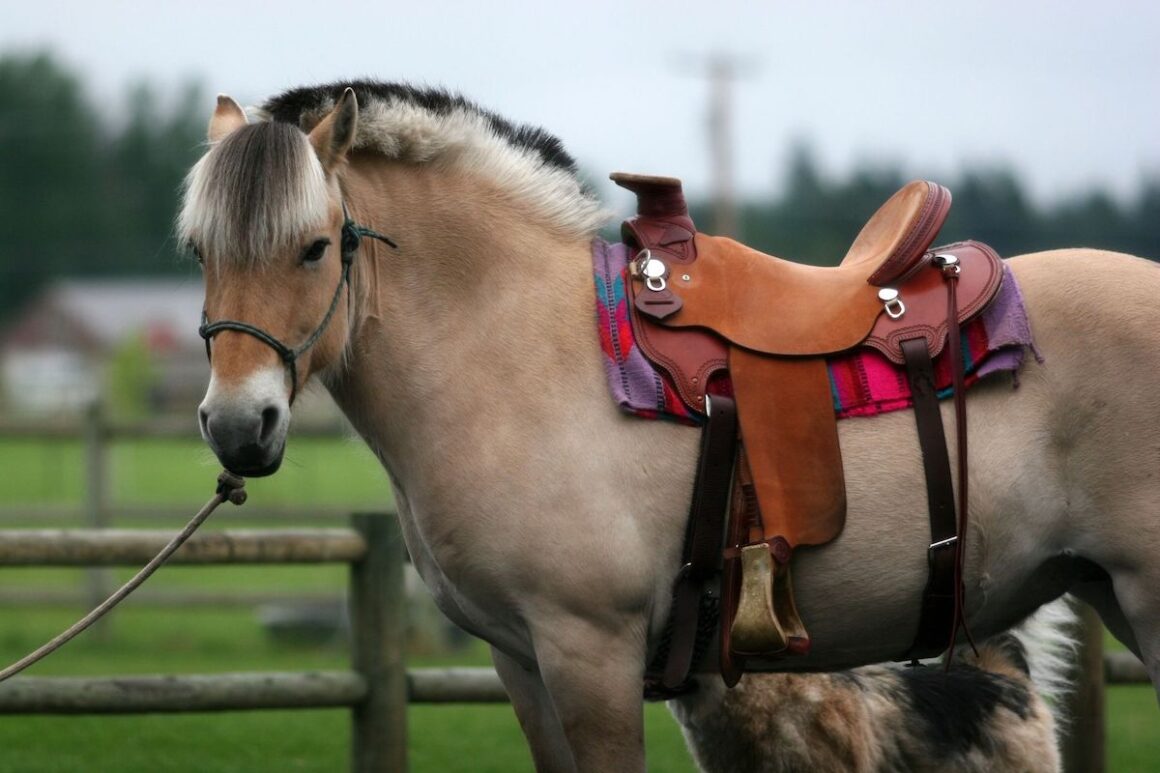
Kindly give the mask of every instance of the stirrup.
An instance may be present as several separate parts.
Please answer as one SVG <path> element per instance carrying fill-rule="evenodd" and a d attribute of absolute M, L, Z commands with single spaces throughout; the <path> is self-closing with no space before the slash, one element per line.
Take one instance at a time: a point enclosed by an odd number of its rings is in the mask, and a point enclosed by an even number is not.
<path fill-rule="evenodd" d="M 741 547 L 741 583 L 737 612 L 731 625 L 731 643 L 734 651 L 749 654 L 771 654 L 784 650 L 788 644 L 787 637 L 774 609 L 774 590 L 776 567 L 767 542 Z"/>
<path fill-rule="evenodd" d="M 774 610 L 781 612 L 781 623 L 787 637 L 786 654 L 795 655 L 807 655 L 811 648 L 811 640 L 799 615 L 794 597 L 791 569 L 787 562 L 778 566 L 774 587 Z"/>
<path fill-rule="evenodd" d="M 770 656 L 782 653 L 798 655 L 809 653 L 810 640 L 796 608 L 789 566 L 776 561 L 773 557 L 768 542 L 741 547 L 742 576 L 737 612 L 731 625 L 730 634 L 731 649 L 740 654 Z"/>

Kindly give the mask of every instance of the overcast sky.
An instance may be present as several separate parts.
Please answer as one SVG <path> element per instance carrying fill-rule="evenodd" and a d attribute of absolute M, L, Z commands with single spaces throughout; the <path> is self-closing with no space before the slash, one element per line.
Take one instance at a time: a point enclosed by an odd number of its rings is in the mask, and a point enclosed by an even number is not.
<path fill-rule="evenodd" d="M 513 119 L 539 124 L 560 136 L 588 173 L 602 178 L 615 169 L 681 176 L 695 193 L 708 191 L 709 171 L 705 124 L 707 83 L 696 75 L 698 62 L 711 52 L 728 52 L 745 60 L 747 73 L 735 87 L 736 178 L 742 193 L 767 194 L 777 189 L 792 140 L 810 142 L 826 169 L 839 174 L 858 162 L 899 162 L 910 174 L 940 178 L 972 165 L 1014 163 L 1040 199 L 1052 200 L 1094 183 L 1122 194 L 1133 192 L 1144 175 L 1160 175 L 1160 4 L 1145 2 L 974 0 L 954 3 L 833 0 L 817 3 L 623 0 L 569 3 L 391 2 L 204 0 L 196 3 L 36 0 L 7 4 L 0 18 L 0 52 L 49 46 L 83 74 L 94 92 L 115 109 L 130 81 L 146 78 L 167 87 L 194 77 L 212 93 L 226 91 L 248 104 L 293 85 L 365 76 L 448 86 Z M 626 200 L 608 190 L 609 203 L 626 207 Z"/>

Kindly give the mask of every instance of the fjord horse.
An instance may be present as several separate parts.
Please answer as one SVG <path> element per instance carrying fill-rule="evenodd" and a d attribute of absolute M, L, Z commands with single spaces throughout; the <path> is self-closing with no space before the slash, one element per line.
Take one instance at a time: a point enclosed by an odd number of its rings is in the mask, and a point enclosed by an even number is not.
<path fill-rule="evenodd" d="M 699 432 L 673 423 L 639 421 L 621 414 L 610 400 L 595 325 L 590 241 L 607 218 L 558 140 L 538 129 L 518 126 L 447 93 L 366 82 L 292 90 L 265 103 L 255 123 L 228 97 L 221 97 L 209 125 L 210 148 L 189 174 L 177 228 L 205 266 L 205 334 L 212 344 L 212 379 L 198 414 L 204 438 L 227 469 L 249 476 L 274 473 L 282 458 L 293 399 L 312 376 L 324 384 L 389 473 L 411 558 L 445 614 L 489 643 L 540 771 L 644 771 L 641 676 L 665 624 L 680 558 Z M 971 522 L 965 566 L 967 619 L 978 637 L 1003 630 L 1068 589 L 1096 605 L 1114 634 L 1142 657 L 1154 684 L 1160 684 L 1160 445 L 1159 269 L 1143 259 L 1076 248 L 1011 259 L 1044 363 L 1024 366 L 1017 390 L 1008 376 L 983 380 L 970 394 Z M 811 655 L 758 665 L 771 669 L 834 669 L 883 661 L 907 651 L 917 625 L 929 537 L 923 470 L 912 418 L 903 412 L 839 423 L 849 510 L 844 534 L 825 547 L 800 551 L 794 572 L 798 606 L 813 638 Z"/>

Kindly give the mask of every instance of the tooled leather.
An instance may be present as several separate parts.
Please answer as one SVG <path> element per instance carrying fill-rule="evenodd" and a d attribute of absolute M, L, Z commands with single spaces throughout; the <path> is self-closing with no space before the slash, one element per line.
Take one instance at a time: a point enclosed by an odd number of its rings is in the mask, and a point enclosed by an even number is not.
<path fill-rule="evenodd" d="M 651 249 L 659 259 L 683 265 L 693 262 L 697 255 L 693 237 L 696 229 L 688 216 L 668 216 L 663 219 L 647 218 L 638 216 L 626 220 L 622 227 L 622 237 L 626 242 Z"/>
<path fill-rule="evenodd" d="M 943 350 L 946 340 L 945 291 L 936 271 L 925 272 L 929 257 L 910 267 L 898 283 L 907 311 L 901 320 L 890 320 L 865 278 L 847 270 L 838 295 L 859 299 L 855 305 L 809 315 L 801 311 L 791 314 L 764 293 L 755 307 L 740 317 L 745 324 L 718 325 L 711 316 L 737 300 L 736 290 L 728 290 L 712 303 L 702 302 L 657 324 L 632 313 L 634 331 L 643 353 L 669 376 L 683 402 L 692 410 L 703 414 L 705 388 L 710 378 L 727 367 L 727 340 L 756 352 L 797 355 L 828 354 L 868 344 L 900 365 L 903 361 L 899 342 L 908 338 L 924 337 L 933 357 Z M 625 240 L 636 249 L 647 247 L 659 258 L 684 269 L 670 272 L 669 282 L 685 295 L 690 287 L 680 277 L 700 274 L 704 263 L 696 259 L 701 252 L 714 259 L 722 245 L 728 244 L 727 252 L 743 252 L 760 274 L 766 260 L 786 263 L 727 240 L 698 234 L 684 207 L 678 181 L 661 178 L 642 178 L 624 186 L 638 191 L 641 212 L 655 212 L 626 220 L 622 229 Z M 968 321 L 994 297 L 1001 279 L 1001 263 L 993 251 L 977 242 L 962 242 L 939 249 L 958 253 L 965 273 L 960 283 L 960 321 Z M 935 214 L 918 217 L 916 229 L 902 241 L 914 244 L 932 239 L 925 223 L 941 223 L 949 206 L 949 192 L 932 183 L 926 204 Z M 827 296 L 827 273 L 814 274 L 815 269 L 789 264 L 791 274 L 818 278 L 805 300 Z M 789 334 L 767 341 L 749 334 L 746 325 L 769 329 L 774 323 Z M 629 281 L 630 304 L 637 310 L 638 295 L 658 296 L 637 281 Z M 744 286 L 763 285 L 761 277 L 750 277 Z M 727 284 L 730 264 L 726 263 L 719 284 Z"/>
<path fill-rule="evenodd" d="M 869 284 L 879 287 L 888 286 L 906 272 L 917 255 L 921 255 L 932 244 L 946 219 L 951 205 L 951 195 L 949 190 L 933 182 L 925 181 L 928 187 L 928 193 L 921 213 L 913 222 L 907 234 L 890 256 L 867 280 Z"/>
<path fill-rule="evenodd" d="M 642 314 L 671 326 L 708 328 L 735 344 L 763 353 L 797 356 L 818 356 L 840 352 L 858 345 L 871 332 L 883 309 L 874 280 L 896 279 L 922 260 L 923 252 L 935 238 L 950 209 L 950 192 L 941 186 L 927 181 L 914 181 L 898 192 L 872 216 L 841 265 L 835 268 L 816 268 L 770 256 L 728 239 L 697 234 L 693 240 L 697 260 L 673 272 L 663 294 L 643 293 L 636 306 Z M 883 258 L 879 241 L 891 237 L 894 248 Z M 899 227 L 905 227 L 905 234 L 898 236 Z"/>
<path fill-rule="evenodd" d="M 946 287 L 939 271 L 930 266 L 930 258 L 907 276 L 898 291 L 907 311 L 897 321 L 884 314 L 880 316 L 863 344 L 879 351 L 896 364 L 905 364 L 900 342 L 913 338 L 924 338 L 932 359 L 941 353 L 947 342 Z M 993 249 L 979 242 L 966 241 L 935 248 L 931 253 L 950 253 L 959 258 L 961 270 L 957 289 L 960 324 L 967 322 L 983 310 L 998 292 L 1002 278 L 1002 261 Z"/>
<path fill-rule="evenodd" d="M 730 240 L 698 234 L 695 238 L 701 257 L 670 283 L 685 302 L 681 310 L 662 322 L 666 327 L 708 329 L 736 345 L 764 354 L 792 356 L 823 356 L 845 351 L 863 344 L 875 347 L 901 365 L 901 354 L 898 344 L 904 337 L 926 334 L 933 355 L 941 350 L 945 329 L 945 289 L 933 270 L 915 269 L 897 287 L 907 310 L 900 320 L 890 320 L 877 296 L 877 290 L 856 273 L 819 274 L 817 269 L 775 260 Z M 980 245 L 964 249 L 960 291 L 961 315 L 975 315 L 998 291 L 1002 265 L 993 251 Z M 907 335 L 895 334 L 895 329 L 905 327 Z"/>
<path fill-rule="evenodd" d="M 726 343 L 712 332 L 694 329 L 673 329 L 644 321 L 639 314 L 633 312 L 630 316 L 637 343 L 646 357 L 668 375 L 682 400 L 690 409 L 701 414 L 705 412 L 705 389 L 710 377 L 725 369 L 727 364 Z M 655 231 L 643 229 L 632 229 L 633 238 L 629 243 L 636 247 L 654 248 L 648 240 Z M 627 282 L 630 308 L 637 309 L 637 296 L 641 289 L 636 282 Z M 692 246 L 692 232 L 687 243 Z"/>
<path fill-rule="evenodd" d="M 622 226 L 622 237 L 627 244 L 649 249 L 652 256 L 664 262 L 666 266 L 691 264 L 696 258 L 696 247 L 694 242 L 695 228 L 688 215 L 667 213 L 662 217 L 650 217 L 638 216 L 625 221 Z M 663 289 L 640 293 L 634 296 L 633 305 L 645 316 L 658 321 L 668 318 L 679 311 L 683 305 L 683 300 L 666 285 Z M 650 200 L 642 196 L 641 203 L 646 204 Z"/>
<path fill-rule="evenodd" d="M 638 345 L 649 360 L 662 369 L 670 378 L 683 402 L 692 410 L 701 414 L 705 413 L 705 390 L 710 378 L 727 367 L 727 353 L 725 341 L 710 332 L 693 329 L 673 329 L 645 322 L 636 314 L 630 314 Z M 630 282 L 629 293 L 635 293 L 636 289 Z"/>
<path fill-rule="evenodd" d="M 634 249 L 646 248 L 667 264 L 688 265 L 696 260 L 695 227 L 687 213 L 679 181 L 675 179 L 632 175 L 612 175 L 615 182 L 637 194 L 639 215 L 628 219 L 622 225 L 622 239 Z M 709 379 L 727 366 L 726 344 L 712 332 L 697 330 L 676 330 L 643 321 L 639 313 L 631 313 L 631 319 L 637 344 L 648 359 L 668 375 L 682 400 L 689 409 L 703 415 L 705 411 L 705 392 Z M 639 311 L 638 300 L 641 288 L 636 281 L 628 281 L 629 307 Z M 667 288 L 661 293 L 644 290 L 663 305 L 672 294 Z M 681 308 L 678 300 L 668 315 Z"/>

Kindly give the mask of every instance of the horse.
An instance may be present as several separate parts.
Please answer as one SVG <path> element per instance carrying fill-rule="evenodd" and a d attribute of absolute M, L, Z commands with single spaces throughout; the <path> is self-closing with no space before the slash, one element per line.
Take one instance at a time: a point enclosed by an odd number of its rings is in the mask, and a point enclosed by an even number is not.
<path fill-rule="evenodd" d="M 388 83 L 358 82 L 295 88 L 266 101 L 253 120 L 229 96 L 220 96 L 208 126 L 209 148 L 188 173 L 176 231 L 204 268 L 204 332 L 212 375 L 197 415 L 203 437 L 225 467 L 243 476 L 272 475 L 282 460 L 294 397 L 313 377 L 325 386 L 388 473 L 410 557 L 445 614 L 488 644 L 539 771 L 644 771 L 642 677 L 664 629 L 680 559 L 700 433 L 674 422 L 640 421 L 621 414 L 609 396 L 594 319 L 592 241 L 608 216 L 559 140 L 542 129 L 514 124 L 449 92 Z M 969 394 L 970 524 L 964 563 L 965 619 L 980 638 L 1005 630 L 1068 590 L 1095 606 L 1113 634 L 1143 659 L 1154 686 L 1160 683 L 1160 521 L 1153 512 L 1160 499 L 1160 389 L 1160 327 L 1155 324 L 1160 271 L 1148 260 L 1091 249 L 1067 249 L 1010 258 L 1043 360 L 1023 367 L 1015 389 L 1009 377 L 984 378 Z M 813 637 L 810 654 L 749 664 L 763 670 L 833 670 L 886 661 L 906 651 L 917 625 L 929 539 L 923 471 L 912 419 L 905 411 L 839 423 L 849 513 L 843 534 L 823 547 L 803 549 L 794 558 L 796 604 Z"/>
<path fill-rule="evenodd" d="M 966 646 L 957 650 L 946 672 L 940 667 L 870 666 L 824 674 L 761 673 L 747 675 L 731 690 L 718 679 L 699 677 L 692 692 L 671 704 L 694 758 L 704 773 L 793 773 L 806 770 L 839 773 L 989 773 L 999 771 L 1058 773 L 1063 769 L 1057 733 L 1070 719 L 1059 709 L 1071 685 L 1074 663 L 1076 617 L 1065 597 L 1043 607 L 1017 627 L 979 643 L 977 652 Z"/>

